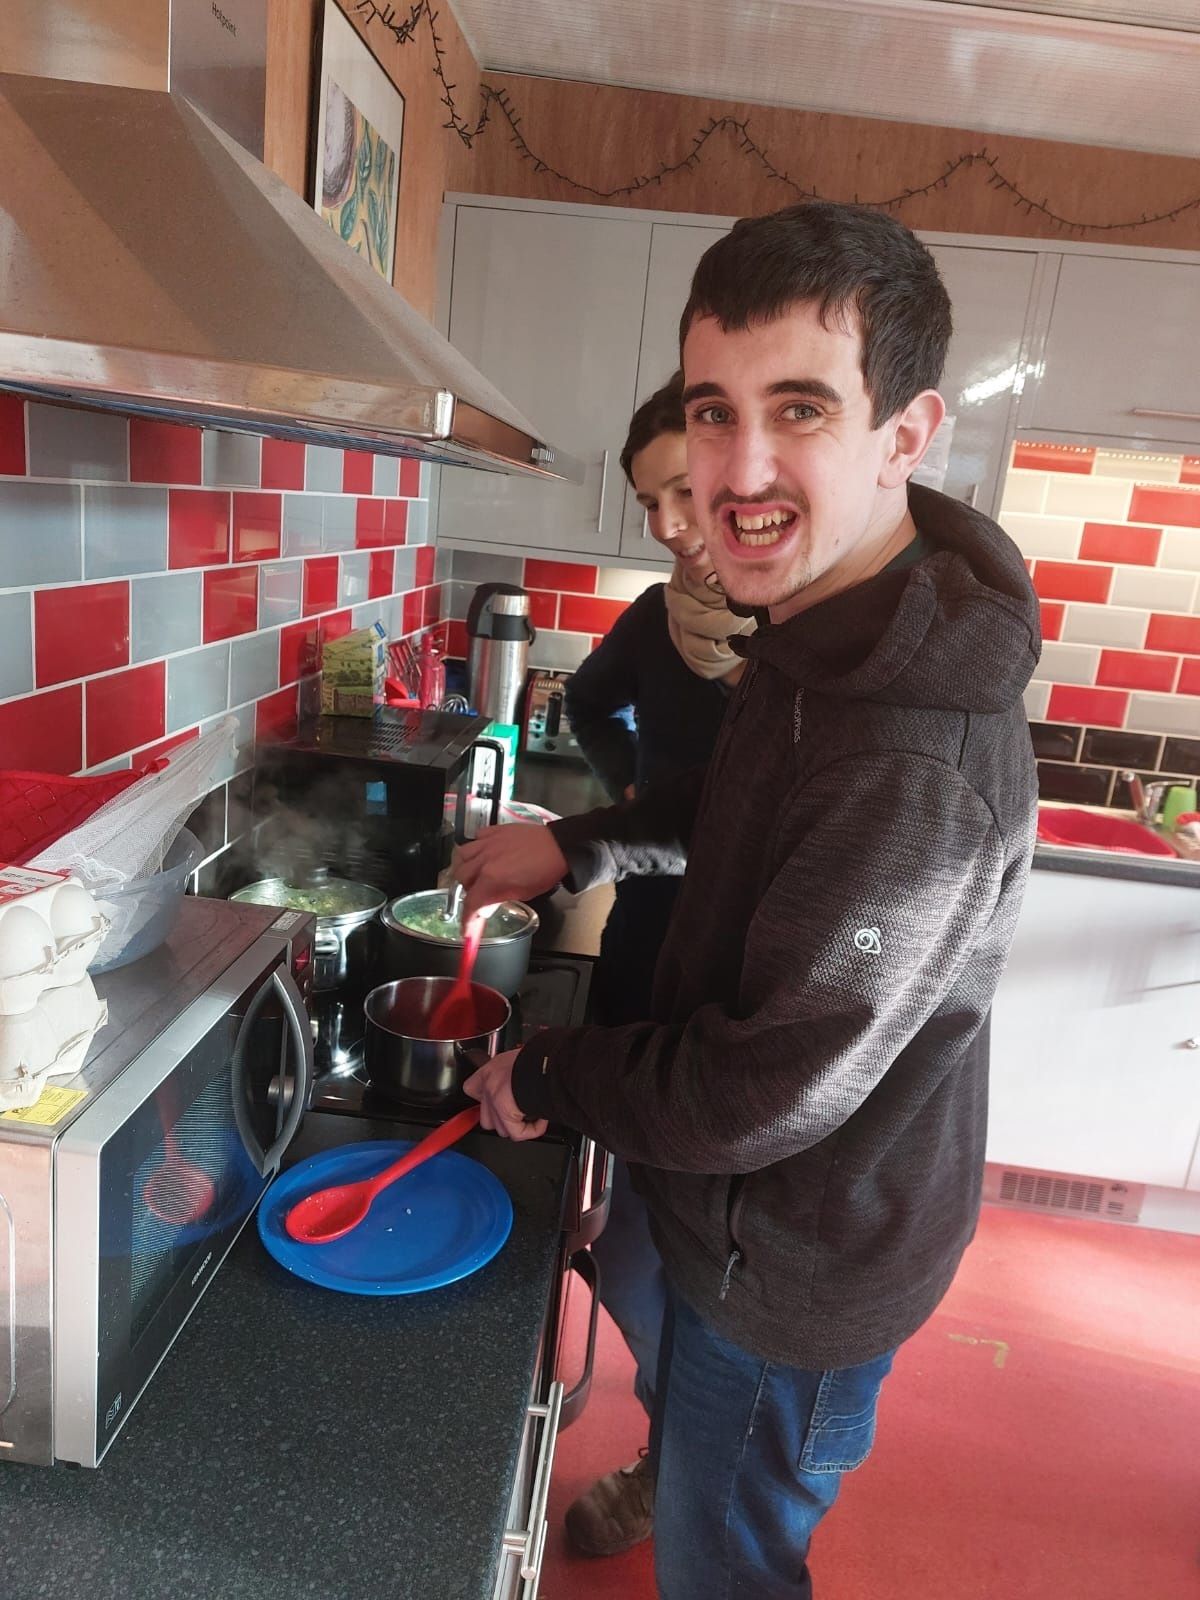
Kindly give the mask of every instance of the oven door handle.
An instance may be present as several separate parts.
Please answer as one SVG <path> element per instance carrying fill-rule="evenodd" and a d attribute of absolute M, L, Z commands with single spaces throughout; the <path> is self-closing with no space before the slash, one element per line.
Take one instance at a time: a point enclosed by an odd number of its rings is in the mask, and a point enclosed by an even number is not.
<path fill-rule="evenodd" d="M 577 1419 L 587 1402 L 593 1379 L 600 1298 L 600 1268 L 590 1250 L 584 1249 L 572 1254 L 567 1263 L 567 1271 L 576 1273 L 590 1291 L 591 1301 L 583 1372 L 577 1382 L 562 1396 L 560 1426 L 565 1428 Z"/>
<path fill-rule="evenodd" d="M 287 968 L 276 967 L 272 970 L 270 983 L 262 985 L 249 1005 L 235 1041 L 231 1071 L 235 1122 L 247 1152 L 262 1177 L 273 1176 L 303 1117 L 313 1081 L 313 1043 L 300 991 Z M 265 1152 L 251 1124 L 245 1062 L 247 1035 L 272 992 L 278 995 L 296 1051 L 294 1088 L 279 1135 Z"/>

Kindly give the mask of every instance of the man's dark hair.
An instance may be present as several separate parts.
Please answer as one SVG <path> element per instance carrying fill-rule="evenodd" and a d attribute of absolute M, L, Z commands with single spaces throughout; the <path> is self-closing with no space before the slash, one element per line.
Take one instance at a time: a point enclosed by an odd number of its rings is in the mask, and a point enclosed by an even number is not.
<path fill-rule="evenodd" d="M 620 456 L 620 464 L 631 485 L 633 457 L 664 433 L 685 433 L 685 417 L 682 402 L 683 374 L 677 370 L 670 380 L 637 408 L 630 422 L 626 441 Z"/>
<path fill-rule="evenodd" d="M 680 348 L 694 319 L 711 315 L 726 332 L 782 317 L 796 303 L 814 302 L 824 325 L 857 312 L 862 332 L 864 386 L 872 402 L 872 427 L 876 427 L 940 381 L 952 328 L 950 302 L 931 253 L 906 226 L 887 214 L 860 206 L 821 201 L 799 204 L 766 216 L 743 219 L 706 251 L 698 264 L 680 326 Z"/>

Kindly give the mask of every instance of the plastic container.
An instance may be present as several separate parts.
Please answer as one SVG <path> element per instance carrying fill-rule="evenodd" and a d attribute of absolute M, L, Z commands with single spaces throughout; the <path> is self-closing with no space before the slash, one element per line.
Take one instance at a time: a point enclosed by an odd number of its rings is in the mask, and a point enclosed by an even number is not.
<path fill-rule="evenodd" d="M 167 853 L 163 871 L 128 883 L 121 890 L 96 892 L 95 898 L 101 912 L 110 922 L 110 930 L 89 968 L 93 975 L 109 971 L 133 962 L 157 949 L 168 937 L 178 917 L 188 878 L 203 858 L 203 850 L 198 840 L 186 829 L 182 829 Z"/>

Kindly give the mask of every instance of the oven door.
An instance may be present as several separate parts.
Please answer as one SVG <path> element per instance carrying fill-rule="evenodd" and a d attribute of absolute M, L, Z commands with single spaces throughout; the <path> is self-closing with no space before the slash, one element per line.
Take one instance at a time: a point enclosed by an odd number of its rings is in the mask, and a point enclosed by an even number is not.
<path fill-rule="evenodd" d="M 69 1128 L 55 1155 L 54 1457 L 85 1466 L 97 1465 L 254 1209 L 302 1119 L 312 1080 L 312 1033 L 280 939 L 262 938 L 155 1039 Z"/>

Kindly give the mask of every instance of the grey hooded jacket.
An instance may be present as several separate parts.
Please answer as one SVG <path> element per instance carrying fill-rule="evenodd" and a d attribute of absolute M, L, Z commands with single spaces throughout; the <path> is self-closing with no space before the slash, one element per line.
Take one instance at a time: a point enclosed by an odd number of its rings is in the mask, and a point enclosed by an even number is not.
<path fill-rule="evenodd" d="M 946 1290 L 977 1220 L 986 1129 L 988 1013 L 1008 952 L 1032 853 L 1036 813 L 1036 770 L 1021 696 L 1040 652 L 1037 604 L 1017 548 L 989 519 L 933 491 L 910 486 L 910 507 L 929 554 L 737 642 L 751 664 L 733 698 L 709 768 L 622 805 L 551 825 L 572 866 L 572 887 L 686 866 L 685 880 L 656 971 L 652 1019 L 621 1027 L 548 1030 L 523 1051 L 514 1069 L 513 1092 L 527 1116 L 549 1116 L 588 1133 L 631 1163 L 672 1285 L 717 1332 L 761 1358 L 817 1370 L 861 1363 L 897 1345 L 927 1318 Z"/>

